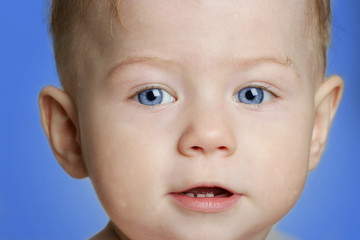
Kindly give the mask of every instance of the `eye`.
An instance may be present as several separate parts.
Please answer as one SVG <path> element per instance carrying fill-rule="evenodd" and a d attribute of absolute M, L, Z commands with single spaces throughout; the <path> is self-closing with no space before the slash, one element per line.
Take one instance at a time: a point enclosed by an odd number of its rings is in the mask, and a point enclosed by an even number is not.
<path fill-rule="evenodd" d="M 152 106 L 169 103 L 175 101 L 175 98 L 169 94 L 169 93 L 162 89 L 156 88 L 152 88 L 139 92 L 135 97 L 139 103 L 144 104 L 142 105 Z"/>
<path fill-rule="evenodd" d="M 275 96 L 268 91 L 258 87 L 247 87 L 242 89 L 236 94 L 234 96 L 235 101 L 236 101 L 247 104 L 260 104 L 266 102 L 270 100 Z"/>

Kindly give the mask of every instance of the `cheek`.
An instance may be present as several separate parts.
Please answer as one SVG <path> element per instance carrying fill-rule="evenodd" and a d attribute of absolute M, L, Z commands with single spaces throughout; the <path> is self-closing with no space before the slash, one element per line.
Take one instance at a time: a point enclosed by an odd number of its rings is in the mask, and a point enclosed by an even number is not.
<path fill-rule="evenodd" d="M 154 146 L 160 144 L 158 139 L 153 138 L 153 133 L 144 133 L 140 127 L 120 126 L 114 126 L 109 123 L 105 126 L 98 128 L 96 132 L 87 137 L 87 139 L 94 139 L 85 146 L 87 154 L 87 158 L 91 171 L 91 177 L 96 182 L 101 182 L 102 185 L 107 185 L 110 181 L 113 186 L 126 192 L 132 192 L 144 190 L 150 188 L 150 183 L 155 181 L 160 177 L 164 167 L 157 156 L 160 156 L 164 154 L 161 149 Z"/>
<path fill-rule="evenodd" d="M 240 137 L 239 147 L 241 163 L 237 169 L 243 177 L 240 180 L 248 183 L 249 194 L 249 198 L 254 199 L 253 203 L 259 207 L 263 212 L 268 212 L 280 218 L 293 206 L 301 194 L 307 175 L 308 170 L 309 152 L 312 130 L 312 125 L 311 114 L 308 115 L 293 111 L 283 115 L 279 114 L 275 117 L 268 117 L 267 121 L 251 119 L 238 136 L 247 136 L 243 138 Z M 247 126 L 257 126 L 251 128 Z"/>
<path fill-rule="evenodd" d="M 99 198 L 108 214 L 115 219 L 118 217 L 131 217 L 126 214 L 131 212 L 133 216 L 138 216 L 143 214 L 143 212 L 152 212 L 145 209 L 154 207 L 153 196 L 161 196 L 163 189 L 153 182 L 163 182 L 164 175 L 166 171 L 166 165 L 161 162 L 160 156 L 164 156 L 165 150 L 156 146 L 167 146 L 162 142 L 163 138 L 156 135 L 156 129 L 141 125 L 124 118 L 115 111 L 107 111 L 101 106 L 97 111 L 89 112 L 87 119 L 89 120 L 84 122 L 82 132 L 82 147 L 84 156 L 89 172 L 92 181 Z"/>

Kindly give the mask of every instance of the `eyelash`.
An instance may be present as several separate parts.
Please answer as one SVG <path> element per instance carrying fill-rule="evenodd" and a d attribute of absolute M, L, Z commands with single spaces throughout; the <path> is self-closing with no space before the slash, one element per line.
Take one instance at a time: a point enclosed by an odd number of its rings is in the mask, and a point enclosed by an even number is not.
<path fill-rule="evenodd" d="M 274 98 L 278 98 L 278 94 L 274 93 L 274 92 L 273 88 L 266 85 L 265 84 L 253 83 L 254 84 L 249 84 L 241 87 L 239 90 L 235 91 L 233 97 L 235 101 L 244 104 L 252 106 L 256 106 L 258 107 L 262 104 L 273 99 Z M 177 101 L 176 97 L 175 97 L 161 86 L 156 84 L 152 85 L 149 85 L 142 88 L 136 91 L 131 97 L 132 100 L 136 101 L 142 105 L 149 106 L 156 106 L 173 102 Z M 257 88 L 261 90 L 267 92 L 264 94 L 269 94 L 271 95 L 271 99 L 264 102 L 263 101 L 259 103 L 245 103 L 238 100 L 237 101 L 235 96 L 239 94 L 242 90 L 247 89 L 253 89 Z M 161 91 L 161 96 L 162 98 L 165 94 L 170 96 L 166 96 L 167 98 L 171 97 L 171 99 L 166 103 L 162 103 L 152 105 L 148 104 L 145 104 L 141 103 L 140 98 L 140 94 L 145 92 L 148 90 L 157 90 Z M 160 95 L 156 96 L 157 97 Z"/>
<path fill-rule="evenodd" d="M 167 98 L 171 97 L 171 101 L 168 102 L 174 102 L 177 100 L 176 97 L 175 97 L 161 86 L 156 84 L 153 85 L 149 85 L 142 88 L 136 91 L 131 97 L 132 100 L 136 101 L 142 105 L 147 106 L 155 106 L 162 105 L 163 103 L 152 105 L 149 104 L 149 105 L 141 103 L 139 97 L 140 99 L 140 94 L 145 92 L 149 90 L 159 90 L 162 92 L 162 96 L 163 98 L 164 94 L 165 91 L 165 95 L 170 95 L 165 97 L 167 97 Z"/>
<path fill-rule="evenodd" d="M 278 97 L 277 92 L 276 94 L 276 90 L 274 90 L 274 88 L 269 85 L 265 83 L 252 83 L 247 85 L 241 86 L 241 88 L 235 92 L 238 92 L 243 89 L 246 88 L 261 88 L 261 89 L 266 91 L 272 94 L 273 95 L 275 96 L 273 97 Z"/>
<path fill-rule="evenodd" d="M 237 102 L 254 107 L 259 107 L 267 102 L 279 97 L 278 91 L 271 86 L 265 83 L 260 83 L 254 82 L 252 83 L 243 85 L 236 90 L 233 95 L 233 99 Z M 254 93 L 253 89 L 261 89 L 262 91 L 261 93 L 262 97 L 261 102 L 257 103 L 248 103 L 240 101 L 240 99 L 238 100 L 235 98 L 239 97 L 241 91 L 246 90 L 247 88 L 248 90 L 245 94 L 246 97 L 250 97 L 247 94 L 250 90 L 253 95 Z M 252 96 L 254 99 L 260 93 L 255 91 L 257 94 Z M 242 95 L 244 98 L 243 94 Z"/>

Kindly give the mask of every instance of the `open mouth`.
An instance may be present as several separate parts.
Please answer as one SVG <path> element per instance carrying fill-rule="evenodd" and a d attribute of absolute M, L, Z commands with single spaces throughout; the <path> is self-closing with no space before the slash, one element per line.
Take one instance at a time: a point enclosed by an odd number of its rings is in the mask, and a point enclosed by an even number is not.
<path fill-rule="evenodd" d="M 190 189 L 170 194 L 179 205 L 181 207 L 188 210 L 193 211 L 207 213 L 215 213 L 225 211 L 233 206 L 237 204 L 242 197 L 242 194 L 234 193 L 224 188 L 216 186 L 201 186 L 197 187 L 194 187 Z"/>
<path fill-rule="evenodd" d="M 187 197 L 196 198 L 225 198 L 230 197 L 234 194 L 227 190 L 219 187 L 196 187 L 180 193 L 182 195 L 186 195 Z"/>

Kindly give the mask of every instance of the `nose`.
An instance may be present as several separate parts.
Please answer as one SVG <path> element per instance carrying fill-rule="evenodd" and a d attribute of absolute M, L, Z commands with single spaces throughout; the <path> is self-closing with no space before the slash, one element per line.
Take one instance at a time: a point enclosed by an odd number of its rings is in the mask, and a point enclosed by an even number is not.
<path fill-rule="evenodd" d="M 216 113 L 208 111 L 203 111 L 195 114 L 189 119 L 191 119 L 182 134 L 179 140 L 178 146 L 179 152 L 183 155 L 188 157 L 192 157 L 200 155 L 204 155 L 219 154 L 224 157 L 231 156 L 236 150 L 237 145 L 236 140 L 230 127 L 227 123 L 225 117 Z"/>

